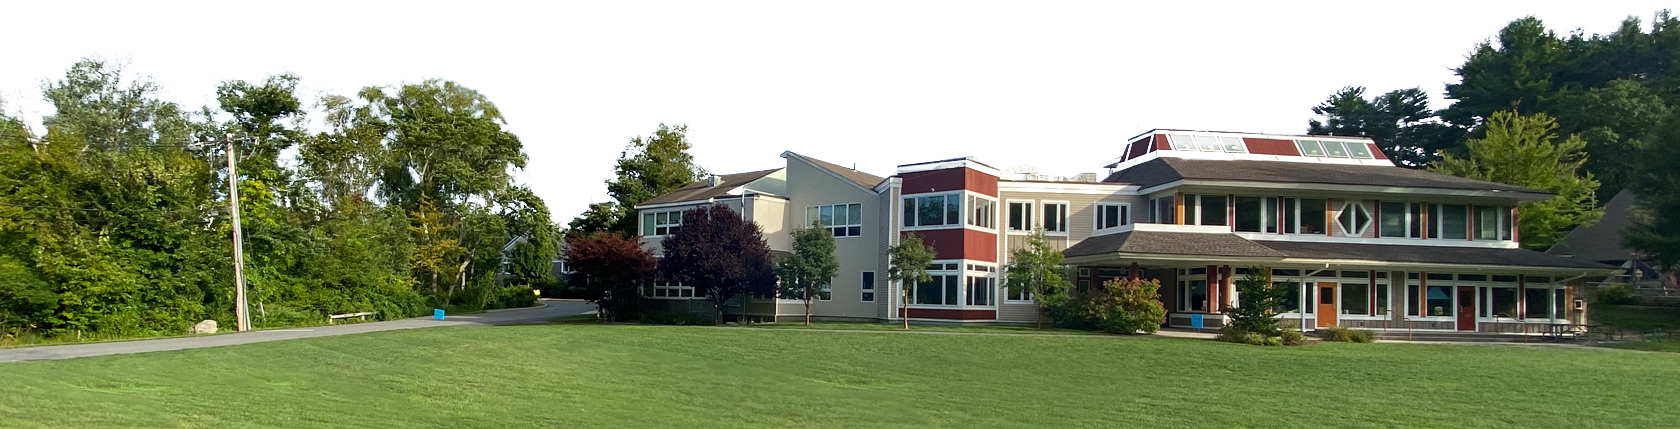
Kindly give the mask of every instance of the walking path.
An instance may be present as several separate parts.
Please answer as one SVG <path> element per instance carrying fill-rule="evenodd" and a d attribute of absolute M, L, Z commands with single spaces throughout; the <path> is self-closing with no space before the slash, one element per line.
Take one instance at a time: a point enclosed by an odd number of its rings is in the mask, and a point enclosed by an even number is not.
<path fill-rule="evenodd" d="M 523 309 L 497 310 L 477 314 L 451 315 L 440 321 L 427 317 L 388 321 L 258 331 L 186 337 L 0 349 L 0 362 L 51 360 L 106 355 L 189 349 L 354 334 L 372 332 L 445 326 L 500 325 L 538 323 L 552 318 L 589 314 L 595 311 L 594 305 L 572 300 L 542 300 L 543 306 Z"/>

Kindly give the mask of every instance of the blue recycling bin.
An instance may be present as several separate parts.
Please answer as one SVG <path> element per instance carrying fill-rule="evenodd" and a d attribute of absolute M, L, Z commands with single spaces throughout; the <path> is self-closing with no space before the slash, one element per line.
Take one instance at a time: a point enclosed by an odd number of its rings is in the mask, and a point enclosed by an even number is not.
<path fill-rule="evenodd" d="M 441 309 L 434 309 L 433 315 L 436 320 L 445 320 L 445 311 Z"/>

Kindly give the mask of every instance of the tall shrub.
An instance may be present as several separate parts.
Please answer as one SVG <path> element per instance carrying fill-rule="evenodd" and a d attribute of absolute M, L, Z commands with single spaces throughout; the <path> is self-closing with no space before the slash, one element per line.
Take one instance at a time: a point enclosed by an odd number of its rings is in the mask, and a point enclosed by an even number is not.
<path fill-rule="evenodd" d="M 1081 295 L 1079 300 L 1084 301 L 1077 307 L 1083 310 L 1083 316 L 1096 327 L 1110 333 L 1133 334 L 1140 332 L 1151 334 L 1158 331 L 1166 316 L 1166 311 L 1159 298 L 1158 290 L 1160 286 L 1158 280 L 1128 279 L 1112 279 L 1104 283 L 1100 288 Z"/>
<path fill-rule="evenodd" d="M 1238 279 L 1235 286 L 1241 301 L 1226 306 L 1223 312 L 1230 320 L 1228 326 L 1242 332 L 1255 333 L 1267 337 L 1280 336 L 1282 331 L 1279 320 L 1274 317 L 1276 308 L 1280 307 L 1291 291 L 1287 284 L 1273 284 L 1269 282 L 1268 269 L 1262 266 L 1250 267 L 1242 278 Z"/>

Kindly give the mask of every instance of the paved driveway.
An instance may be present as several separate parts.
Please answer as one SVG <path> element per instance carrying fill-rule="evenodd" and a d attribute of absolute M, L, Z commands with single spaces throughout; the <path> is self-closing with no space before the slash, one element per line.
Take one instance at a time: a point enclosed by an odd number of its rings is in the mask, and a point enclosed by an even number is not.
<path fill-rule="evenodd" d="M 577 301 L 543 300 L 545 306 L 536 308 L 494 311 L 476 314 L 448 316 L 442 322 L 429 317 L 377 322 L 315 327 L 283 329 L 203 336 L 142 340 L 0 349 L 0 362 L 65 359 L 80 357 L 200 348 L 383 331 L 444 326 L 497 325 L 536 323 L 552 318 L 594 313 L 596 309 L 594 305 Z"/>

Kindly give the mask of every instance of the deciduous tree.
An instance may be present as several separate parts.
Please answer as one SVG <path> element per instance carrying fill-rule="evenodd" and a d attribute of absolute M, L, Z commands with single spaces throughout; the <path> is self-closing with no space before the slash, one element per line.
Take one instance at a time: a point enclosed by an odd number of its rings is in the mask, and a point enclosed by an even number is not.
<path fill-rule="evenodd" d="M 635 308 L 643 289 L 655 275 L 657 264 L 651 252 L 641 247 L 638 240 L 611 233 L 596 232 L 585 234 L 575 234 L 567 238 L 568 250 L 564 256 L 573 273 L 569 284 L 583 291 L 585 300 L 597 304 L 601 318 L 608 321 L 614 321 L 626 311 Z"/>
<path fill-rule="evenodd" d="M 753 296 L 774 296 L 776 279 L 769 249 L 757 224 L 743 218 L 739 213 L 722 203 L 694 208 L 682 216 L 682 226 L 661 241 L 664 252 L 659 266 L 666 280 L 684 283 L 705 294 L 715 307 L 715 321 L 721 323 L 725 308 L 731 300 Z"/>
<path fill-rule="evenodd" d="M 805 308 L 805 325 L 809 327 L 811 320 L 811 301 L 824 292 L 819 289 L 831 285 L 832 280 L 839 272 L 839 263 L 835 255 L 835 240 L 831 229 L 821 227 L 814 223 L 810 227 L 798 229 L 792 232 L 793 254 L 777 262 L 776 272 L 780 280 L 779 295 L 785 298 L 801 299 Z"/>
<path fill-rule="evenodd" d="M 932 277 L 927 270 L 936 253 L 934 248 L 925 244 L 918 234 L 908 233 L 903 236 L 898 243 L 889 247 L 889 259 L 888 276 L 889 280 L 898 284 L 901 293 L 900 302 L 900 316 L 903 321 L 904 329 L 909 329 L 908 318 L 909 290 L 918 283 L 931 281 Z"/>
<path fill-rule="evenodd" d="M 1457 176 L 1527 187 L 1557 194 L 1552 199 L 1521 204 L 1517 219 L 1524 247 L 1542 250 L 1553 245 L 1574 226 L 1597 223 L 1604 211 L 1598 207 L 1595 192 L 1599 185 L 1591 174 L 1580 171 L 1586 160 L 1584 141 L 1573 136 L 1558 143 L 1555 133 L 1556 121 L 1544 114 L 1522 116 L 1512 112 L 1497 112 L 1486 123 L 1486 138 L 1470 140 L 1467 144 L 1468 157 L 1447 156 L 1432 166 L 1431 170 Z"/>
<path fill-rule="evenodd" d="M 1067 291 L 1072 285 L 1067 279 L 1062 253 L 1049 245 L 1043 228 L 1038 228 L 1028 238 L 1026 246 L 1012 252 L 1009 265 L 1005 269 L 1005 284 L 1012 290 L 1020 290 L 1030 294 L 1037 307 L 1036 328 L 1042 329 L 1043 314 L 1046 307 L 1060 305 L 1067 299 Z"/>

